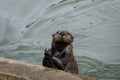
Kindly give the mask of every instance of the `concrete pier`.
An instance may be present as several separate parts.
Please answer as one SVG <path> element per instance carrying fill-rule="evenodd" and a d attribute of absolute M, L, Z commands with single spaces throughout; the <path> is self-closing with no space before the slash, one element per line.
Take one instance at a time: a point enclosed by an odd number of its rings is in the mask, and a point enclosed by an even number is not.
<path fill-rule="evenodd" d="M 87 76 L 82 76 L 74 74 L 69 73 L 59 70 L 57 70 L 45 67 L 39 65 L 35 65 L 27 63 L 14 60 L 10 59 L 8 59 L 0 57 L 0 80 L 96 80 L 95 78 L 85 77 Z"/>

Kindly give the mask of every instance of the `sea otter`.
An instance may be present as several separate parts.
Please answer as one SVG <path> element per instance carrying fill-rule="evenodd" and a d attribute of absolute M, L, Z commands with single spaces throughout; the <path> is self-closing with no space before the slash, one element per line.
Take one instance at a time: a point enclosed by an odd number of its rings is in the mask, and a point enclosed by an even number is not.
<path fill-rule="evenodd" d="M 63 70 L 67 72 L 76 73 L 77 75 L 78 71 L 78 68 L 77 63 L 73 54 L 73 48 L 72 44 L 73 42 L 73 38 L 72 34 L 71 34 L 67 31 L 58 31 L 52 35 L 52 40 L 51 49 L 45 49 L 44 54 L 43 65 L 44 66 L 56 69 Z"/>

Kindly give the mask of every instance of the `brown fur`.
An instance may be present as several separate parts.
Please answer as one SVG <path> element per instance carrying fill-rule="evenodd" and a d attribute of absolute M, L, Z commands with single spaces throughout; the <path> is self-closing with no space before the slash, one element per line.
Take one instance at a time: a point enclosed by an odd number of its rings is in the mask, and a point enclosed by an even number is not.
<path fill-rule="evenodd" d="M 54 35 L 53 33 L 53 38 L 51 46 L 51 49 L 48 49 L 44 52 L 45 56 L 43 60 L 43 66 L 45 66 L 57 69 L 63 70 L 68 72 L 75 73 L 77 74 L 78 72 L 78 68 L 77 63 L 74 57 L 73 52 L 73 48 L 72 44 L 73 40 L 73 37 L 69 32 L 65 31 L 57 31 Z M 46 56 L 46 54 L 48 55 L 50 56 Z"/>

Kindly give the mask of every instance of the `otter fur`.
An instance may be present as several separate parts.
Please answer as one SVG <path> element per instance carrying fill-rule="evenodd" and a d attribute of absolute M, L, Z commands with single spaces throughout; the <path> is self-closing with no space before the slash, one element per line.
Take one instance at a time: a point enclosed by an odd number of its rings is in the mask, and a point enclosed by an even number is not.
<path fill-rule="evenodd" d="M 78 73 L 78 69 L 77 62 L 75 59 L 74 55 L 73 54 L 73 43 L 72 45 L 73 41 L 73 37 L 72 34 L 67 31 L 57 31 L 56 33 L 52 34 L 52 40 L 51 49 L 45 49 L 44 54 L 43 63 L 42 61 L 43 66 L 44 66 L 56 69 L 63 70 L 67 72 L 76 73 L 76 74 Z"/>

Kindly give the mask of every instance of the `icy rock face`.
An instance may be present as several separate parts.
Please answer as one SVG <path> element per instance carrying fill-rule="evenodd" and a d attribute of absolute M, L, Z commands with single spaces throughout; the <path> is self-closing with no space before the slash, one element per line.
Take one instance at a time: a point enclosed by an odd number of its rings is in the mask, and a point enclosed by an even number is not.
<path fill-rule="evenodd" d="M 26 63 L 20 62 L 13 60 L 2 58 L 0 58 L 0 80 L 95 80 L 97 79 L 87 77 L 74 74 L 69 73 L 62 71 L 49 68 L 44 67 L 42 66 L 34 65 Z"/>

